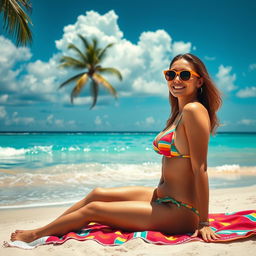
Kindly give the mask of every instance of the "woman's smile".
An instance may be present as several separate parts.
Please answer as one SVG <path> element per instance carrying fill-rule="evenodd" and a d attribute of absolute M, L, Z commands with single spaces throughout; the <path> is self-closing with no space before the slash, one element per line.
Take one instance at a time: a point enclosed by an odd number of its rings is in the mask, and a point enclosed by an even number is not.
<path fill-rule="evenodd" d="M 185 86 L 181 85 L 176 85 L 172 86 L 174 90 L 179 90 L 179 91 L 185 88 Z"/>

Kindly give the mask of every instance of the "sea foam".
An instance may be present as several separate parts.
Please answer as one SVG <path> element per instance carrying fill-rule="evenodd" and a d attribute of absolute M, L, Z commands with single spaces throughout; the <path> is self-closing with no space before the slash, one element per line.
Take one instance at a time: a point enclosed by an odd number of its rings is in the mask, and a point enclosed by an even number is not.
<path fill-rule="evenodd" d="M 10 147 L 0 147 L 0 157 L 10 157 L 24 155 L 25 155 L 27 151 L 28 153 L 28 149 L 20 148 L 22 149 L 17 149 Z"/>

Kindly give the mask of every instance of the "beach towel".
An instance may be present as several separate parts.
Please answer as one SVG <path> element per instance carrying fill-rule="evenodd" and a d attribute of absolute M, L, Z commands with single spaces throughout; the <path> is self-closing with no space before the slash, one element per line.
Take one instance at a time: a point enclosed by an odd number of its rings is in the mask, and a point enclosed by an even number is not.
<path fill-rule="evenodd" d="M 62 237 L 50 236 L 43 237 L 30 243 L 26 243 L 21 241 L 8 242 L 4 242 L 4 247 L 17 247 L 25 249 L 32 249 L 40 245 L 52 244 L 59 245 L 70 239 L 80 240 L 78 241 L 94 240 L 103 245 L 107 245 L 111 246 L 120 245 L 132 239 L 140 238 L 149 243 L 161 245 L 172 245 L 185 243 L 191 241 L 203 241 L 203 239 L 199 237 L 191 237 L 192 234 L 189 233 L 181 235 L 177 235 L 165 234 L 161 232 L 151 231 L 128 232 L 112 228 L 108 226 L 95 223 L 90 223 L 89 225 L 77 232 L 70 232 Z M 209 214 L 210 227 L 218 234 L 222 237 L 213 242 L 228 242 L 240 239 L 247 238 L 256 234 L 256 210 L 246 210 L 237 212 L 227 213 Z"/>

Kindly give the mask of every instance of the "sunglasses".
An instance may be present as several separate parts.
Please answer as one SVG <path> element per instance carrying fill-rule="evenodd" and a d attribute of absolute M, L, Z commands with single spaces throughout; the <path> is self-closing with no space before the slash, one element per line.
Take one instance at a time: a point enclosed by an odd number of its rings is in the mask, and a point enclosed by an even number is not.
<path fill-rule="evenodd" d="M 200 75 L 193 71 L 184 70 L 182 71 L 177 71 L 169 69 L 170 70 L 167 70 L 163 71 L 165 76 L 165 78 L 167 81 L 171 81 L 174 80 L 177 75 L 179 76 L 181 80 L 186 81 L 187 81 L 192 77 L 190 76 L 194 75 L 198 77 L 200 77 Z"/>

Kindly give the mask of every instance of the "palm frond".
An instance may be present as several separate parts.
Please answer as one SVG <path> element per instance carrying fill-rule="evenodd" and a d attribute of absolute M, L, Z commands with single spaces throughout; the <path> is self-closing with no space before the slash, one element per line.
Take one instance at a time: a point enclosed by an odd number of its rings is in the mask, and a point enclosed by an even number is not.
<path fill-rule="evenodd" d="M 66 56 L 62 56 L 60 60 L 60 62 L 63 64 L 60 64 L 60 67 L 66 67 L 75 68 L 77 69 L 86 68 L 86 64 L 72 57 Z"/>
<path fill-rule="evenodd" d="M 122 75 L 119 70 L 118 70 L 114 68 L 104 68 L 100 67 L 96 69 L 98 72 L 103 73 L 107 73 L 116 75 L 119 79 L 120 80 L 122 80 Z"/>
<path fill-rule="evenodd" d="M 92 44 L 91 46 L 90 44 L 90 46 L 87 50 L 86 56 L 88 60 L 88 63 L 90 63 L 91 67 L 94 69 L 99 62 L 99 60 L 97 54 L 98 49 L 94 49 Z"/>
<path fill-rule="evenodd" d="M 61 84 L 58 88 L 59 89 L 66 85 L 67 85 L 72 82 L 78 79 L 80 79 L 78 78 L 82 76 L 86 73 L 84 72 L 79 74 L 78 74 L 72 77 Z"/>
<path fill-rule="evenodd" d="M 78 34 L 79 37 L 82 41 L 86 50 L 87 49 L 91 46 L 90 45 L 86 39 L 85 37 L 84 37 L 80 34 Z"/>
<path fill-rule="evenodd" d="M 96 80 L 92 79 L 91 88 L 91 93 L 93 98 L 93 102 L 90 108 L 91 109 L 96 105 L 97 101 L 99 88 L 98 89 L 98 84 Z"/>
<path fill-rule="evenodd" d="M 115 44 L 113 43 L 108 44 L 103 50 L 101 50 L 98 56 L 99 60 L 102 61 L 106 55 L 106 51 Z"/>
<path fill-rule="evenodd" d="M 29 27 L 29 24 L 33 25 L 32 22 L 29 17 L 23 10 L 21 6 L 25 7 L 27 11 L 31 11 L 31 7 L 30 2 L 29 0 L 1 0 L 0 11 L 1 13 L 3 10 L 3 20 L 4 18 L 3 26 L 4 30 L 5 30 L 16 38 L 16 44 L 19 45 L 26 45 L 30 43 L 32 43 L 32 34 Z"/>
<path fill-rule="evenodd" d="M 67 56 L 63 56 L 60 60 L 61 64 L 59 66 L 73 68 L 86 69 L 86 71 L 75 76 L 62 83 L 59 88 L 60 88 L 72 82 L 76 81 L 76 84 L 71 93 L 71 103 L 73 103 L 74 98 L 79 95 L 82 89 L 87 83 L 89 78 L 91 78 L 91 85 L 90 89 L 93 100 L 92 104 L 90 108 L 91 109 L 96 105 L 98 97 L 99 86 L 102 85 L 115 97 L 117 97 L 117 93 L 114 87 L 102 76 L 98 73 L 108 73 L 117 76 L 122 81 L 122 76 L 119 70 L 112 68 L 102 68 L 100 63 L 105 56 L 107 49 L 113 46 L 113 43 L 109 44 L 103 49 L 99 47 L 99 41 L 95 38 L 89 41 L 84 37 L 80 34 L 77 34 L 82 41 L 84 46 L 84 51 L 81 51 L 77 46 L 73 44 L 69 44 L 68 49 L 74 50 L 78 55 L 78 59 Z"/>
<path fill-rule="evenodd" d="M 98 84 L 102 84 L 105 88 L 107 88 L 111 94 L 115 97 L 117 97 L 117 93 L 114 87 L 104 78 L 100 75 L 96 73 L 94 73 L 92 77 L 92 79 L 96 81 Z"/>
<path fill-rule="evenodd" d="M 81 52 L 79 48 L 78 48 L 73 44 L 69 44 L 68 47 L 68 49 L 72 49 L 73 50 L 77 53 L 78 53 L 78 55 L 82 60 L 84 63 L 87 63 L 87 59 L 85 55 Z"/>
<path fill-rule="evenodd" d="M 75 87 L 73 89 L 71 95 L 71 102 L 73 105 L 73 101 L 74 97 L 75 97 L 80 94 L 81 91 L 85 84 L 87 83 L 88 79 L 89 78 L 87 73 L 83 74 L 77 82 Z"/>
<path fill-rule="evenodd" d="M 94 50 L 98 49 L 98 40 L 95 38 L 93 38 L 92 41 L 92 46 Z"/>

